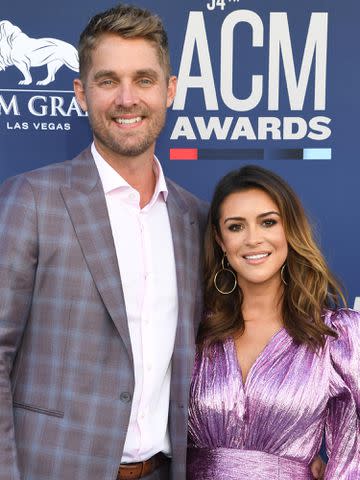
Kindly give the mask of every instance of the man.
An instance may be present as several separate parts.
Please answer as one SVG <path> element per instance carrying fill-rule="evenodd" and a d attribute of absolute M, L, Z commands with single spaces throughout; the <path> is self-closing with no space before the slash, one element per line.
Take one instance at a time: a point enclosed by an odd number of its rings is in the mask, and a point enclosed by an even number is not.
<path fill-rule="evenodd" d="M 171 76 L 166 34 L 159 18 L 142 9 L 121 5 L 94 17 L 81 35 L 79 47 L 80 77 L 73 83 L 79 105 L 88 113 L 94 137 L 93 144 L 73 160 L 20 175 L 4 183 L 0 194 L 0 480 L 107 480 L 143 478 L 147 480 L 185 479 L 185 465 L 188 387 L 193 363 L 195 330 L 201 314 L 201 278 L 199 270 L 201 235 L 207 206 L 163 176 L 160 164 L 154 156 L 155 142 L 165 122 L 166 109 L 171 105 L 176 91 L 176 78 Z"/>

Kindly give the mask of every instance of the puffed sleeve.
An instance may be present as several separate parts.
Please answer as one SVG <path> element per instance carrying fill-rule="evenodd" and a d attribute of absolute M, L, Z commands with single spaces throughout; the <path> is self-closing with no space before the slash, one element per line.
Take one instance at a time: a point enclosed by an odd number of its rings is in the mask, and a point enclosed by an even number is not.
<path fill-rule="evenodd" d="M 330 341 L 330 354 L 332 365 L 332 372 L 330 386 L 330 396 L 326 426 L 326 446 L 329 459 L 326 469 L 325 480 L 351 480 L 360 479 L 360 313 L 349 309 L 341 309 L 331 314 L 330 325 L 338 333 L 338 338 Z"/>

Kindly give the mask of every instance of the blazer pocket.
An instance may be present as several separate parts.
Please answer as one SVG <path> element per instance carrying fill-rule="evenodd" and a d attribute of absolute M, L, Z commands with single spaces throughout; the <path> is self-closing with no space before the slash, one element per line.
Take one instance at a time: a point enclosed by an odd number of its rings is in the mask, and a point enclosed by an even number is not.
<path fill-rule="evenodd" d="M 64 412 L 56 410 L 51 410 L 33 405 L 28 404 L 15 401 L 13 403 L 13 407 L 16 408 L 27 410 L 33 412 L 51 416 L 59 418 L 63 418 L 64 416 Z"/>
<path fill-rule="evenodd" d="M 46 317 L 39 317 L 38 322 L 43 321 L 45 325 L 43 329 L 43 336 L 41 341 L 34 342 L 34 338 L 38 337 L 39 326 L 33 321 L 24 333 L 22 342 L 15 360 L 11 376 L 13 403 L 14 407 L 21 408 L 40 413 L 60 417 L 64 415 L 65 408 L 64 387 L 63 389 L 65 371 L 68 360 L 67 356 L 70 332 L 69 333 L 70 317 L 74 302 L 70 301 L 59 318 L 53 319 L 50 325 L 46 325 Z M 56 324 L 61 326 L 61 330 L 53 328 Z M 37 333 L 33 332 L 37 326 Z"/>

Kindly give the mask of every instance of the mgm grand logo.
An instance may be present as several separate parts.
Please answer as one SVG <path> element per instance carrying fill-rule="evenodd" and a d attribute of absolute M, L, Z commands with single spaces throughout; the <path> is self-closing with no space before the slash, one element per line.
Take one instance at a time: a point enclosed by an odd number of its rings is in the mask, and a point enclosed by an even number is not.
<path fill-rule="evenodd" d="M 71 123 L 54 122 L 54 117 L 70 117 L 74 115 L 81 117 L 86 115 L 78 105 L 71 89 L 61 90 L 42 89 L 55 82 L 57 73 L 61 67 L 67 67 L 70 71 L 79 72 L 78 52 L 74 46 L 62 40 L 54 38 L 34 38 L 26 34 L 17 26 L 7 20 L 1 20 L 0 25 L 0 73 L 13 66 L 20 72 L 20 78 L 12 88 L 0 89 L 0 127 L 9 130 L 70 130 Z M 46 68 L 46 74 L 39 80 L 33 81 L 34 69 L 38 67 Z M 33 122 L 33 117 L 52 117 L 50 123 L 43 119 L 40 123 L 38 118 Z M 5 122 L 1 122 L 3 116 L 7 117 Z"/>
<path fill-rule="evenodd" d="M 28 85 L 32 83 L 32 77 L 30 71 L 31 67 L 47 66 L 47 77 L 35 83 L 38 85 L 47 85 L 54 81 L 56 72 L 64 65 L 74 71 L 78 72 L 79 68 L 78 55 L 76 49 L 70 44 L 58 39 L 50 38 L 32 38 L 22 32 L 20 28 L 14 25 L 10 21 L 4 20 L 0 22 L 0 70 L 5 70 L 6 67 L 15 66 L 22 74 L 24 78 L 19 81 L 19 85 Z"/>

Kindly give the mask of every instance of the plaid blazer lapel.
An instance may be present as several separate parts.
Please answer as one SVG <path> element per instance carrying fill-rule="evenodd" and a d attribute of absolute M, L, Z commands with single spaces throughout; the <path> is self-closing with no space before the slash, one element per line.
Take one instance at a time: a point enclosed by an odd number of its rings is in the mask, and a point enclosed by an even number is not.
<path fill-rule="evenodd" d="M 197 221 L 177 190 L 168 182 L 168 188 L 169 192 L 167 204 L 172 234 L 176 267 L 176 272 L 178 295 L 178 319 L 173 359 L 171 396 L 174 401 L 182 403 L 187 401 L 187 390 L 184 394 L 184 386 L 188 381 L 192 372 L 195 344 L 194 312 L 195 292 L 197 286 L 199 263 L 199 230 Z"/>
<path fill-rule="evenodd" d="M 89 148 L 73 160 L 71 172 L 70 187 L 64 187 L 60 189 L 85 259 L 98 290 L 109 313 L 122 338 L 130 358 L 132 361 L 132 352 L 124 298 L 118 265 L 104 193 L 96 167 Z"/>
<path fill-rule="evenodd" d="M 202 281 L 200 273 L 200 251 L 202 243 L 202 236 L 203 226 L 199 223 L 203 221 L 200 209 L 200 205 L 195 199 L 191 200 L 188 195 L 184 196 L 181 190 L 168 181 L 168 194 L 167 205 L 172 233 L 176 266 L 176 271 L 179 305 L 177 326 L 172 364 L 169 422 L 173 461 L 171 469 L 171 479 L 185 479 L 187 424 L 187 410 L 189 389 L 195 353 L 195 335 L 196 323 L 201 316 L 202 308 Z"/>

